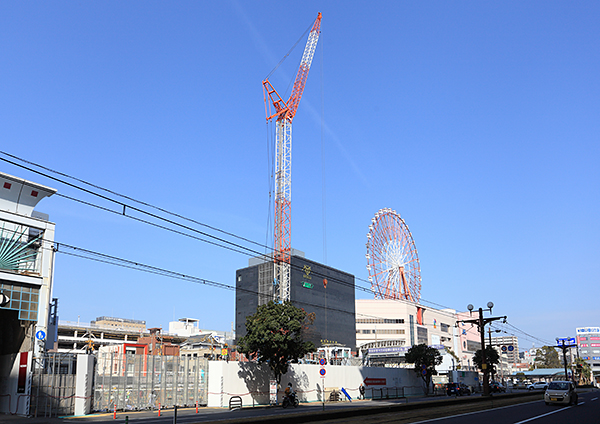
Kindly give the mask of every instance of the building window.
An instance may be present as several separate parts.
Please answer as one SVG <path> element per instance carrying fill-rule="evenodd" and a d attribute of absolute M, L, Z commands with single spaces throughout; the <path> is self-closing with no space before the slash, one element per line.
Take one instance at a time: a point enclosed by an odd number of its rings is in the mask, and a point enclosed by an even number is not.
<path fill-rule="evenodd" d="M 450 326 L 446 324 L 442 323 L 440 323 L 440 327 L 442 332 L 448 333 L 449 332 L 449 328 Z"/>
<path fill-rule="evenodd" d="M 9 297 L 10 301 L 6 308 L 19 311 L 19 320 L 37 321 L 37 317 L 39 296 L 39 288 L 34 286 L 29 286 L 25 285 L 8 283 L 4 281 L 0 283 L 0 291 Z"/>
<path fill-rule="evenodd" d="M 361 324 L 404 324 L 404 319 L 394 319 L 374 318 L 363 318 L 359 319 L 356 319 L 356 323 Z"/>

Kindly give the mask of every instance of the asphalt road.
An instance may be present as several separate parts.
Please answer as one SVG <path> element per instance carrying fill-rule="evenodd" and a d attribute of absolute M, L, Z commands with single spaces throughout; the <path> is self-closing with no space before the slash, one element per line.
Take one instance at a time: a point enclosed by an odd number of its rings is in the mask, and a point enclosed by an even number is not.
<path fill-rule="evenodd" d="M 491 409 L 476 409 L 483 404 L 476 404 L 425 408 L 417 410 L 395 413 L 374 415 L 366 417 L 359 417 L 320 421 L 320 424 L 354 423 L 383 424 L 389 423 L 400 424 L 408 423 L 415 424 L 433 423 L 442 424 L 521 424 L 529 423 L 536 424 L 563 424 L 567 423 L 590 424 L 600 424 L 600 391 L 595 390 L 590 392 L 580 392 L 578 406 L 556 405 L 546 405 L 541 397 L 537 400 L 515 404 L 498 399 L 496 405 Z"/>
<path fill-rule="evenodd" d="M 523 397 L 513 397 L 498 395 L 486 399 L 476 396 L 461 398 L 445 398 L 441 397 L 417 400 L 411 399 L 407 404 L 405 400 L 387 401 L 358 401 L 327 404 L 324 412 L 321 404 L 301 405 L 297 408 L 249 408 L 231 411 L 220 408 L 201 408 L 197 415 L 193 408 L 178 409 L 177 424 L 204 423 L 282 423 L 290 424 L 302 422 L 383 424 L 388 423 L 428 423 L 432 422 L 444 424 L 469 423 L 485 424 L 506 423 L 516 424 L 533 423 L 600 423 L 600 390 L 591 390 L 579 392 L 579 405 L 570 407 L 554 405 L 546 406 L 542 399 L 542 391 L 535 393 L 523 393 Z M 123 423 L 127 421 L 132 424 L 170 424 L 174 422 L 174 410 L 165 410 L 159 418 L 156 411 L 126 412 L 117 412 L 117 418 L 113 420 L 113 414 L 95 414 L 83 417 L 55 418 L 24 418 L 4 416 L 0 415 L 0 423 L 15 424 L 65 424 L 78 424 Z M 345 415 L 339 418 L 340 413 Z"/>

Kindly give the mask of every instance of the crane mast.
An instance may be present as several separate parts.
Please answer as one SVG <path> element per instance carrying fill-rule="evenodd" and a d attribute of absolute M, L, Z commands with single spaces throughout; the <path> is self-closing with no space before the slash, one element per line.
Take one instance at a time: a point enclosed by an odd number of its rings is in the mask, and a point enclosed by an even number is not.
<path fill-rule="evenodd" d="M 290 97 L 286 103 L 266 78 L 263 82 L 263 90 L 265 101 L 266 120 L 276 119 L 275 166 L 274 227 L 274 250 L 273 254 L 274 272 L 274 297 L 279 301 L 285 301 L 290 300 L 291 242 L 291 158 L 292 136 L 292 121 L 295 115 L 302 96 L 316 48 L 320 33 L 321 13 L 319 13 L 310 31 Z"/>

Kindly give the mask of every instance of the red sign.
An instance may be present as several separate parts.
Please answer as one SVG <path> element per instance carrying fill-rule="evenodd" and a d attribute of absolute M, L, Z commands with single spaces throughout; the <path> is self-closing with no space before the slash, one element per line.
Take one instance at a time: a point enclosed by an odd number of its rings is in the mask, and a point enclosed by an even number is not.
<path fill-rule="evenodd" d="M 25 393 L 26 386 L 27 374 L 28 356 L 29 352 L 21 352 L 19 360 L 18 378 L 17 385 L 17 393 Z"/>
<path fill-rule="evenodd" d="M 366 386 L 373 385 L 386 385 L 386 378 L 365 378 L 364 382 Z"/>

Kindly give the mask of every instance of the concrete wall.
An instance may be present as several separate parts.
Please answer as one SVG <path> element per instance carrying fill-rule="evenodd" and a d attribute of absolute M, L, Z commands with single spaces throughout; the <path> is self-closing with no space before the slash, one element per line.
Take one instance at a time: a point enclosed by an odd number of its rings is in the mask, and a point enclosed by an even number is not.
<path fill-rule="evenodd" d="M 325 378 L 321 378 L 319 372 L 321 367 L 317 365 L 299 364 L 291 364 L 289 372 L 282 377 L 280 393 L 290 381 L 298 394 L 300 402 L 321 402 L 323 397 L 323 388 L 326 401 L 332 388 L 338 390 L 343 387 L 353 399 L 358 397 L 358 387 L 367 379 L 385 379 L 385 384 L 378 385 L 366 384 L 368 398 L 371 394 L 373 389 L 403 387 L 405 395 L 423 395 L 423 382 L 411 369 L 374 367 L 336 366 L 325 366 L 326 374 Z M 245 362 L 209 361 L 208 393 L 208 407 L 228 407 L 229 399 L 233 396 L 240 396 L 244 406 L 265 405 L 269 403 L 269 380 L 273 378 L 269 366 Z M 277 399 L 281 400 L 281 393 Z"/>

